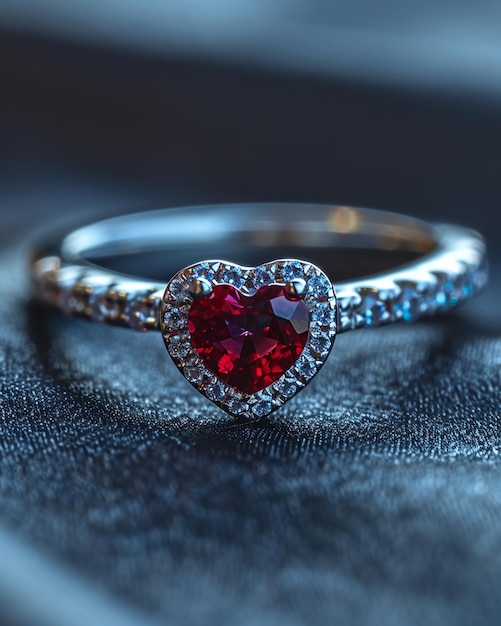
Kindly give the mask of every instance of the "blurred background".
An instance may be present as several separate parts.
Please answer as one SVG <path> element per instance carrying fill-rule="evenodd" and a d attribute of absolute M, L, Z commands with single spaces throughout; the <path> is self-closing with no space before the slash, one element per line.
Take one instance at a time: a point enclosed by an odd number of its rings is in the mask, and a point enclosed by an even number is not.
<path fill-rule="evenodd" d="M 185 0 L 176 3 L 153 0 L 1 0 L 0 5 L 0 242 L 5 255 L 1 291 L 20 289 L 24 279 L 24 248 L 41 229 L 51 233 L 57 223 L 75 226 L 97 217 L 178 204 L 263 200 L 336 203 L 389 209 L 421 217 L 467 224 L 487 233 L 497 276 L 501 193 L 501 3 L 497 0 L 460 1 L 342 0 Z M 75 583 L 0 532 L 0 547 L 10 560 L 0 560 L 0 595 L 14 620 L 28 592 L 43 623 L 79 624 L 116 623 L 135 623 L 132 612 L 99 603 L 78 579 Z M 499 330 L 496 308 L 487 306 L 478 314 Z M 67 606 L 49 601 L 60 589 L 68 600 Z M 76 603 L 89 610 L 77 620 L 70 607 Z M 493 289 L 485 302 L 496 302 L 497 292 Z M 39 573 L 26 579 L 26 570 Z"/>
<path fill-rule="evenodd" d="M 501 113 L 501 5 L 494 0 L 475 2 L 399 2 L 387 0 L 374 4 L 359 0 L 256 0 L 247 2 L 186 0 L 182 2 L 91 0 L 80 2 L 5 0 L 0 4 L 1 136 L 1 206 L 4 228 L 24 224 L 24 217 L 43 220 L 51 213 L 88 210 L 106 213 L 179 203 L 230 200 L 288 200 L 329 202 L 380 207 L 454 220 L 459 212 L 468 214 L 468 222 L 488 230 L 490 214 L 497 211 L 501 190 Z"/>

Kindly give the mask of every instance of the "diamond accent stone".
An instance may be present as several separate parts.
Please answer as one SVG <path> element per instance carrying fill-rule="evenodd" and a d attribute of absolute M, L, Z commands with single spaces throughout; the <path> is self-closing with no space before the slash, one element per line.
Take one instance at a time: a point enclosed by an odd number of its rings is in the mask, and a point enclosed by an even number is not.
<path fill-rule="evenodd" d="M 241 399 L 237 397 L 232 396 L 227 399 L 227 407 L 232 414 L 236 415 L 240 415 L 245 412 L 249 410 L 248 403 Z"/>
<path fill-rule="evenodd" d="M 221 401 L 225 397 L 226 393 L 225 387 L 223 383 L 219 381 L 215 381 L 215 382 L 208 384 L 206 390 L 206 394 L 208 398 L 214 401 Z"/>
<path fill-rule="evenodd" d="M 365 294 L 363 297 L 363 301 L 361 306 L 365 320 L 367 327 L 378 326 L 390 320 L 391 316 L 386 304 L 375 295 L 371 294 Z"/>
<path fill-rule="evenodd" d="M 116 293 L 112 288 L 107 289 L 97 289 L 90 295 L 89 302 L 92 317 L 95 321 L 102 322 L 106 321 L 108 319 L 117 319 L 123 312 L 123 305 Z"/>
<path fill-rule="evenodd" d="M 243 269 L 235 266 L 231 266 L 229 267 L 221 264 L 217 272 L 216 277 L 218 283 L 232 285 L 238 288 L 242 287 L 245 282 L 245 273 Z"/>
<path fill-rule="evenodd" d="M 184 367 L 183 372 L 185 376 L 188 381 L 194 384 L 203 382 L 206 378 L 205 370 L 197 365 L 188 365 Z"/>
<path fill-rule="evenodd" d="M 406 321 L 412 321 L 418 317 L 422 312 L 424 300 L 422 295 L 418 294 L 416 289 L 410 285 L 405 285 L 401 287 L 401 292 L 393 305 L 393 309 L 397 318 Z"/>
<path fill-rule="evenodd" d="M 157 322 L 159 298 L 159 296 L 150 292 L 136 295 L 127 305 L 125 311 L 125 317 L 126 321 L 131 328 L 140 331 L 144 331 L 155 326 Z"/>
<path fill-rule="evenodd" d="M 305 355 L 305 358 L 301 359 L 297 364 L 296 368 L 299 374 L 302 378 L 311 379 L 316 372 L 318 368 L 316 360 L 312 357 Z"/>
<path fill-rule="evenodd" d="M 178 307 L 174 306 L 169 310 L 165 312 L 164 317 L 164 322 L 166 326 L 173 328 L 180 328 L 184 326 L 186 322 L 186 317 Z"/>
<path fill-rule="evenodd" d="M 332 286 L 330 282 L 325 275 L 314 272 L 312 272 L 306 277 L 306 281 L 308 292 L 308 297 L 319 299 L 328 296 Z"/>
<path fill-rule="evenodd" d="M 263 286 L 267 285 L 275 281 L 274 270 L 266 266 L 258 266 L 252 273 L 252 286 L 254 290 L 256 290 Z"/>
<path fill-rule="evenodd" d="M 283 269 L 282 274 L 283 281 L 287 282 L 292 280 L 296 278 L 304 278 L 304 269 L 302 263 L 288 263 Z"/>
<path fill-rule="evenodd" d="M 328 353 L 330 349 L 331 343 L 329 338 L 324 335 L 326 334 L 322 334 L 318 335 L 311 335 L 309 343 L 309 348 L 314 352 L 320 355 Z"/>
<path fill-rule="evenodd" d="M 289 379 L 283 378 L 276 382 L 273 387 L 280 397 L 284 398 L 288 398 L 294 396 L 298 389 L 298 385 L 294 379 Z"/>
<path fill-rule="evenodd" d="M 178 334 L 172 336 L 171 341 L 169 345 L 169 352 L 173 357 L 180 358 L 187 356 L 191 352 L 189 344 L 189 339 L 183 335 Z"/>
<path fill-rule="evenodd" d="M 311 315 L 312 321 L 315 322 L 321 326 L 328 326 L 335 322 L 335 316 L 334 312 L 329 303 L 319 303 L 317 307 L 314 310 Z"/>
<path fill-rule="evenodd" d="M 272 410 L 272 403 L 271 399 L 266 398 L 260 400 L 252 407 L 252 411 L 257 417 L 261 418 L 269 414 Z"/>
<path fill-rule="evenodd" d="M 189 291 L 190 279 L 183 275 L 179 275 L 169 283 L 169 295 L 172 300 L 179 304 L 185 302 L 190 301 Z"/>

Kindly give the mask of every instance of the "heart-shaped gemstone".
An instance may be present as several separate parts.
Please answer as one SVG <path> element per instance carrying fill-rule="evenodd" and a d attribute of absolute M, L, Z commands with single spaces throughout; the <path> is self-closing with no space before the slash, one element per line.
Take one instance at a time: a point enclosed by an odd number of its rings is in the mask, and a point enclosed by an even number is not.
<path fill-rule="evenodd" d="M 227 284 L 214 286 L 210 295 L 193 301 L 188 314 L 188 325 L 192 344 L 207 368 L 228 385 L 244 393 L 251 394 L 269 386 L 284 374 L 296 362 L 304 348 L 308 337 L 309 321 L 308 310 L 303 300 L 286 298 L 283 285 L 262 286 L 254 295 L 244 295 L 236 288 Z"/>
<path fill-rule="evenodd" d="M 336 334 L 337 305 L 334 289 L 328 277 L 313 264 L 295 259 L 281 259 L 252 268 L 220 260 L 204 261 L 182 269 L 169 281 L 163 297 L 162 312 L 162 332 L 169 355 L 187 380 L 202 394 L 233 416 L 253 420 L 265 417 L 280 407 L 309 383 L 323 365 L 332 347 Z"/>

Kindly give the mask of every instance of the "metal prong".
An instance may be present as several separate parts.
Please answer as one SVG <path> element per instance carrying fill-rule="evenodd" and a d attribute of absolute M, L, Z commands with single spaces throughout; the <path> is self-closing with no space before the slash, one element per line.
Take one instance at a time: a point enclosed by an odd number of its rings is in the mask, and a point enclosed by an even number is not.
<path fill-rule="evenodd" d="M 209 295 L 212 291 L 212 286 L 210 282 L 203 278 L 192 280 L 189 288 L 189 292 L 191 296 L 195 299 L 201 299 Z"/>
<path fill-rule="evenodd" d="M 285 284 L 284 291 L 286 298 L 293 300 L 297 299 L 301 299 L 306 293 L 306 283 L 302 278 L 297 278 L 290 281 Z"/>

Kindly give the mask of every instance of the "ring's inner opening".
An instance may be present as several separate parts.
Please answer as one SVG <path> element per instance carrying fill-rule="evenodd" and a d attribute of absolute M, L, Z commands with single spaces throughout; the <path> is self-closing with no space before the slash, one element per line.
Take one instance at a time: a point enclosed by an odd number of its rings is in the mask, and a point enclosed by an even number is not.
<path fill-rule="evenodd" d="M 197 247 L 196 251 L 176 250 L 174 254 L 172 250 L 160 250 L 130 253 L 108 257 L 94 257 L 90 259 L 94 264 L 119 273 L 135 276 L 159 282 L 166 282 L 180 269 L 199 261 L 217 259 L 234 262 L 244 266 L 256 266 L 268 261 L 284 258 L 291 258 L 311 262 L 323 269 L 333 282 L 352 280 L 375 273 L 385 272 L 413 261 L 423 255 L 410 251 L 369 250 L 365 248 L 357 249 L 324 249 L 303 247 L 273 248 L 273 254 L 263 255 L 263 249 L 249 249 L 225 247 L 224 250 L 216 250 L 210 245 L 206 247 Z"/>
<path fill-rule="evenodd" d="M 422 222 L 404 216 L 377 211 L 345 207 L 273 204 L 259 204 L 158 211 L 128 216 L 102 222 L 81 229 L 68 236 L 63 244 L 63 257 L 70 262 L 87 262 L 115 272 L 164 283 L 181 268 L 203 260 L 225 260 L 248 266 L 255 266 L 274 259 L 294 258 L 315 263 L 325 271 L 333 281 L 344 281 L 391 270 L 411 262 L 435 249 L 437 244 L 430 228 Z"/>

